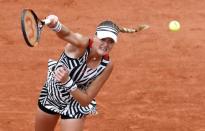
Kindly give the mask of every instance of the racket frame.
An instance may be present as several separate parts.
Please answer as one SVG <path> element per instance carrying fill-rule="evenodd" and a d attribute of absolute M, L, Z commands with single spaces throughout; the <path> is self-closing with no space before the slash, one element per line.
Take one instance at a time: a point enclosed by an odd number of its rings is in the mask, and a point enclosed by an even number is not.
<path fill-rule="evenodd" d="M 26 42 L 26 43 L 29 47 L 33 47 L 37 45 L 38 45 L 40 39 L 41 31 L 44 24 L 45 26 L 45 22 L 40 20 L 32 9 L 23 9 L 21 16 L 21 26 L 24 38 Z M 36 38 L 37 36 L 35 43 L 33 44 L 32 45 L 28 38 L 27 36 L 28 36 L 26 32 L 25 21 L 24 21 L 26 16 L 26 12 L 29 11 L 32 15 L 34 19 L 36 31 L 37 31 Z"/>

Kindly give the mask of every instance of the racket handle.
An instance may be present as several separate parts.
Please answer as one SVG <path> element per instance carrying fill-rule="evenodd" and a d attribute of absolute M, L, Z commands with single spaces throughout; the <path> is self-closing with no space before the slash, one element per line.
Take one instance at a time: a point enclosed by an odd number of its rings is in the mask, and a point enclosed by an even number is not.
<path fill-rule="evenodd" d="M 41 21 L 45 24 L 43 25 L 47 25 L 51 23 L 51 20 L 49 19 L 45 19 Z"/>

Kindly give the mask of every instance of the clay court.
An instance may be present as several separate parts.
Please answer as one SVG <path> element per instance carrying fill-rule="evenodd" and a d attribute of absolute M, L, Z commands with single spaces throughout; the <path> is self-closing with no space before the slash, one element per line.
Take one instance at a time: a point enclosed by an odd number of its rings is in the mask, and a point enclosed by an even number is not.
<path fill-rule="evenodd" d="M 205 1 L 187 0 L 97 0 L 55 0 L 51 1 L 47 0 L 0 0 L 0 30 L 1 28 L 0 37 L 0 77 L 0 131 L 33 131 L 35 114 L 37 107 L 37 100 L 42 86 L 46 78 L 47 68 L 47 62 L 50 57 L 57 60 L 66 43 L 58 38 L 48 27 L 44 28 L 41 38 L 40 45 L 34 48 L 28 47 L 23 39 L 20 23 L 20 13 L 23 8 L 31 8 L 37 13 L 39 17 L 43 18 L 49 14 L 56 14 L 62 22 L 74 31 L 82 33 L 83 35 L 92 36 L 95 31 L 95 27 L 103 20 L 110 19 L 121 25 L 128 27 L 135 27 L 140 24 L 149 24 L 151 28 L 142 32 L 131 34 L 120 34 L 119 41 L 114 48 L 110 55 L 115 66 L 112 74 L 96 98 L 98 105 L 98 110 L 99 114 L 93 117 L 88 117 L 85 126 L 85 131 L 205 131 L 205 65 L 205 7 L 204 9 Z M 181 24 L 181 30 L 178 32 L 172 32 L 168 30 L 168 22 L 176 18 Z M 56 128 L 56 131 L 60 131 L 59 123 Z"/>

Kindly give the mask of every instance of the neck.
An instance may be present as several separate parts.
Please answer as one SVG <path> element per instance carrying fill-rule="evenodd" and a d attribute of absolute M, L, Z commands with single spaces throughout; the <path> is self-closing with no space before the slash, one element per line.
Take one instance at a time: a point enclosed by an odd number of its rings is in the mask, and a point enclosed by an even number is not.
<path fill-rule="evenodd" d="M 98 55 L 96 51 L 95 53 L 95 51 L 91 49 L 89 57 L 90 60 L 96 61 L 100 59 L 102 57 Z"/>

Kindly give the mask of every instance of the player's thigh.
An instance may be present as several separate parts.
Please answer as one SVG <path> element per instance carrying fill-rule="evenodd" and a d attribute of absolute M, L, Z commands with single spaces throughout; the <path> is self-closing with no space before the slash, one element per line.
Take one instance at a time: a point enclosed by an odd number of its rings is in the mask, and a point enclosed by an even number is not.
<path fill-rule="evenodd" d="M 59 117 L 59 115 L 53 114 L 49 114 L 45 112 L 38 108 L 36 115 L 35 124 L 35 131 L 53 131 L 55 127 Z"/>
<path fill-rule="evenodd" d="M 80 119 L 61 119 L 61 128 L 62 130 L 60 131 L 83 131 L 83 129 L 85 121 L 85 117 L 84 117 Z"/>

